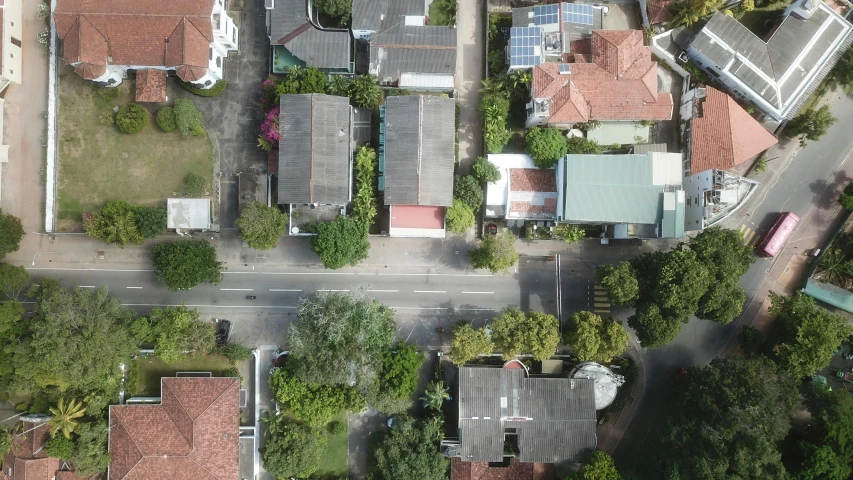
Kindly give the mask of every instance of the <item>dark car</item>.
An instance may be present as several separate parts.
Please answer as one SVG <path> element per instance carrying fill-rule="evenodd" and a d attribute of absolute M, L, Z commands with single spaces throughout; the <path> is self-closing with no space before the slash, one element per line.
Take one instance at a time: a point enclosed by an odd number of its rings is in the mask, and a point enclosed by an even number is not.
<path fill-rule="evenodd" d="M 498 231 L 498 228 L 496 224 L 492 223 L 491 223 L 487 225 L 486 230 L 488 235 L 492 235 L 493 236 L 497 235 Z"/>
<path fill-rule="evenodd" d="M 231 322 L 227 320 L 221 319 L 216 319 L 216 332 L 215 336 L 217 345 L 224 345 L 229 341 L 231 333 Z"/>

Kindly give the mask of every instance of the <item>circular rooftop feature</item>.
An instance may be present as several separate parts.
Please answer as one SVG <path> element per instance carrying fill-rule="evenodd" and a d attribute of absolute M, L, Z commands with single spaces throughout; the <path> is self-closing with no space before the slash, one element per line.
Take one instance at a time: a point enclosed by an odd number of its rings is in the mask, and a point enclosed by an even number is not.
<path fill-rule="evenodd" d="M 618 388 L 624 383 L 624 378 L 622 375 L 614 374 L 609 368 L 593 362 L 585 362 L 576 366 L 570 375 L 570 378 L 583 379 L 590 379 L 594 381 L 594 386 L 595 406 L 596 410 L 600 410 L 610 405 L 614 400 L 616 396 Z"/>

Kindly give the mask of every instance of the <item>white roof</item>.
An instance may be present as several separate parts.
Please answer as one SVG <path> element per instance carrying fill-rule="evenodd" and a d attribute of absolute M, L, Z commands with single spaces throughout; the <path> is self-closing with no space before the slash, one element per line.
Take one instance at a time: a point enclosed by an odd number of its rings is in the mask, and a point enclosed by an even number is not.
<path fill-rule="evenodd" d="M 534 163 L 531 157 L 525 154 L 490 154 L 486 158 L 497 167 L 501 174 L 501 178 L 495 182 L 487 183 L 486 205 L 499 205 L 506 206 L 508 202 L 508 194 L 509 170 L 513 168 L 537 168 Z"/>
<path fill-rule="evenodd" d="M 431 88 L 454 89 L 454 75 L 450 74 L 420 73 L 401 73 L 399 83 L 400 88 L 414 87 L 427 88 Z"/>
<path fill-rule="evenodd" d="M 167 200 L 167 228 L 172 229 L 199 230 L 209 230 L 211 227 L 211 206 L 210 199 L 206 198 L 171 198 Z"/>

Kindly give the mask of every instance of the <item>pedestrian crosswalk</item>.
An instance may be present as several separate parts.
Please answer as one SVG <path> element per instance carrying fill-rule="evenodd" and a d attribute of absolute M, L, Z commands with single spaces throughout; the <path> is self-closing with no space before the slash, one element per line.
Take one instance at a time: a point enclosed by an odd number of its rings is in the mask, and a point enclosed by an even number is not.
<path fill-rule="evenodd" d="M 740 228 L 740 232 L 742 233 L 744 240 L 745 244 L 748 245 L 753 246 L 759 242 L 761 235 L 755 226 L 750 224 L 743 224 Z"/>
<path fill-rule="evenodd" d="M 591 282 L 591 288 L 589 292 L 589 302 L 590 310 L 599 315 L 610 315 L 610 308 L 611 306 L 607 296 L 606 290 L 596 282 Z"/>

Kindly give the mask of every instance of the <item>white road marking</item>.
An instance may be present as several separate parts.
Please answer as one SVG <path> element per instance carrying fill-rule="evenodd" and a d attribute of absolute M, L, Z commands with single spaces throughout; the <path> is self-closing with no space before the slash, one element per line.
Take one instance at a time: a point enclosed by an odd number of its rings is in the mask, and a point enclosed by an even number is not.
<path fill-rule="evenodd" d="M 430 291 L 416 290 L 412 292 L 415 293 L 446 293 L 446 291 Z"/>
<path fill-rule="evenodd" d="M 397 293 L 400 291 L 396 290 L 367 290 L 367 292 L 382 293 Z"/>
<path fill-rule="evenodd" d="M 129 286 L 125 288 L 129 289 L 143 289 L 143 287 L 139 286 Z"/>
<path fill-rule="evenodd" d="M 249 271 L 220 271 L 224 275 L 248 274 L 251 275 L 312 275 L 316 276 L 323 275 L 358 276 L 425 276 L 448 277 L 493 277 L 496 275 L 488 274 L 468 274 L 446 273 L 399 273 L 377 272 L 372 273 L 364 272 L 271 272 Z M 154 272 L 154 269 L 119 269 L 97 268 L 65 268 L 43 267 L 26 267 L 26 270 L 63 271 L 109 272 Z"/>
<path fill-rule="evenodd" d="M 300 292 L 303 290 L 299 289 L 269 289 L 270 292 Z"/>
<path fill-rule="evenodd" d="M 96 288 L 96 286 L 92 285 L 80 285 L 79 288 Z"/>
<path fill-rule="evenodd" d="M 253 291 L 253 289 L 249 288 L 221 288 L 218 290 L 223 291 Z"/>
<path fill-rule="evenodd" d="M 494 292 L 475 291 L 463 291 L 462 294 L 494 294 Z"/>

